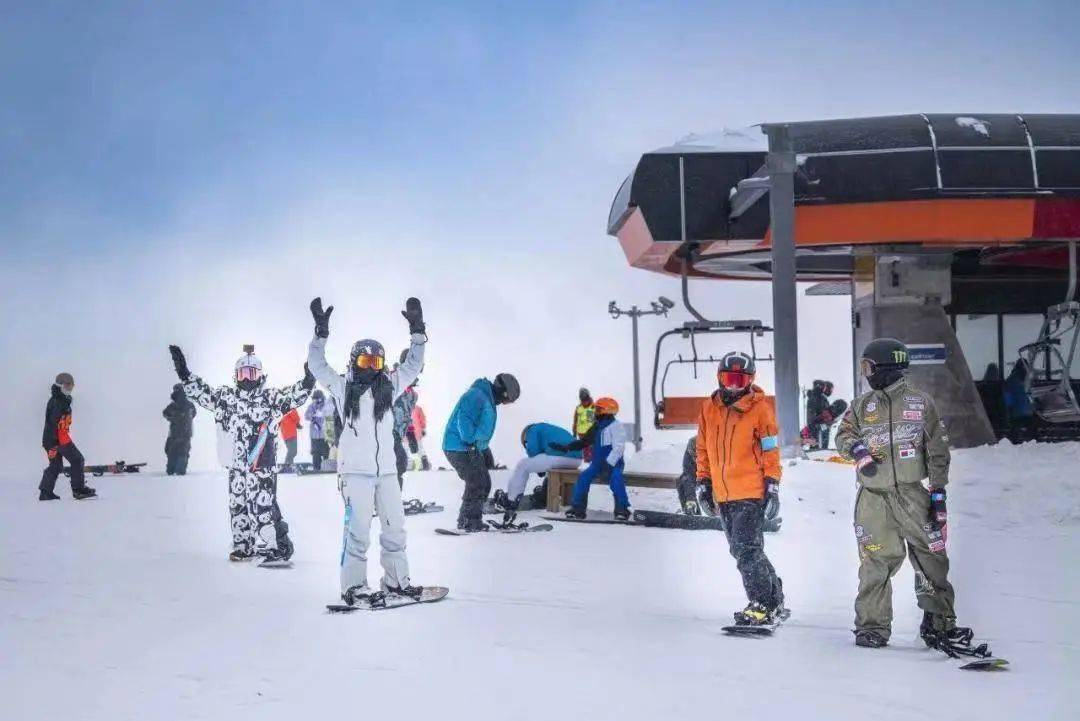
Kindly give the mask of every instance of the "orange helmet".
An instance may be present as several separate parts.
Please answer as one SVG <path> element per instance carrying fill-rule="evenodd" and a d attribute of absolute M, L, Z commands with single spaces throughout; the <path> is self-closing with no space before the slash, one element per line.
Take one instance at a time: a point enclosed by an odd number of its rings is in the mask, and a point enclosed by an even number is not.
<path fill-rule="evenodd" d="M 597 415 L 616 415 L 619 411 L 619 407 L 618 403 L 615 399 L 608 397 L 602 397 L 594 401 L 595 411 Z"/>

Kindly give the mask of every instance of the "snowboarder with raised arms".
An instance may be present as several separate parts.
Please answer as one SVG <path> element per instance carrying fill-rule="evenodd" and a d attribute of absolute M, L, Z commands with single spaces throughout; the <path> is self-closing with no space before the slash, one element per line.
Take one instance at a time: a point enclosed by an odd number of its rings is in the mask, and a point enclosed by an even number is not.
<path fill-rule="evenodd" d="M 839 452 L 855 463 L 858 489 L 855 503 L 854 528 L 860 558 L 859 587 L 855 603 L 855 644 L 876 649 L 888 645 L 892 620 L 891 579 L 908 556 L 914 568 L 917 604 L 925 611 L 919 633 L 928 646 L 971 643 L 972 631 L 956 625 L 953 588 L 948 580 L 949 560 L 946 550 L 947 521 L 946 500 L 950 455 L 946 430 L 930 395 L 910 385 L 903 374 L 909 365 L 908 347 L 895 338 L 878 338 L 866 345 L 861 357 L 861 370 L 871 390 L 855 399 L 842 420 L 836 439 Z"/>
<path fill-rule="evenodd" d="M 327 389 L 331 402 L 341 417 L 342 425 L 337 429 L 339 448 L 338 463 L 339 485 L 345 505 L 344 535 L 340 571 L 341 599 L 349 606 L 366 605 L 370 607 L 386 606 L 393 595 L 420 600 L 424 588 L 411 585 L 406 550 L 405 519 L 395 457 L 393 403 L 414 382 L 423 367 L 426 330 L 420 300 L 410 297 L 402 314 L 408 322 L 411 344 L 402 362 L 392 371 L 387 370 L 384 345 L 372 339 L 358 340 L 352 345 L 345 374 L 341 375 L 327 363 L 325 352 L 333 306 L 323 309 L 321 298 L 316 298 L 309 304 L 315 325 L 313 338 L 309 345 L 308 365 L 320 384 Z M 372 591 L 367 582 L 367 551 L 370 544 L 371 519 L 376 509 L 381 521 L 380 541 L 383 572 L 380 590 Z"/>
<path fill-rule="evenodd" d="M 756 368 L 753 358 L 743 352 L 728 352 L 721 360 L 717 373 L 719 388 L 702 406 L 699 418 L 696 448 L 698 481 L 711 487 L 713 500 L 723 521 L 731 555 L 735 558 L 748 601 L 744 611 L 734 613 L 736 626 L 767 626 L 780 622 L 786 615 L 782 582 L 765 553 L 763 531 L 767 515 L 776 515 L 781 471 L 777 424 L 774 411 L 763 390 L 754 383 Z"/>
<path fill-rule="evenodd" d="M 304 377 L 292 385 L 281 389 L 267 388 L 261 362 L 254 354 L 254 346 L 248 345 L 234 366 L 235 385 L 212 388 L 189 370 L 184 355 L 178 346 L 170 344 L 169 349 L 185 394 L 197 404 L 214 413 L 215 421 L 232 442 L 229 476 L 229 507 L 234 545 L 228 560 L 238 562 L 252 560 L 257 554 L 263 557 L 260 567 L 284 567 L 289 565 L 294 549 L 276 497 L 277 484 L 275 435 L 282 417 L 307 401 L 315 380 L 305 367 Z"/>

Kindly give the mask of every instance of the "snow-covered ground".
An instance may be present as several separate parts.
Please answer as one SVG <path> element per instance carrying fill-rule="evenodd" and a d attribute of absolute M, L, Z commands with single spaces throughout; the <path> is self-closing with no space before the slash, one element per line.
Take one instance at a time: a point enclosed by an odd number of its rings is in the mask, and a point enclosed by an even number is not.
<path fill-rule="evenodd" d="M 229 563 L 224 485 L 220 472 L 172 478 L 157 474 L 94 479 L 99 501 L 39 503 L 36 499 L 37 468 L 0 478 L 0 718 L 22 720 L 431 718 L 462 719 L 640 718 L 809 719 L 1077 719 L 1071 686 L 1080 675 L 1080 444 L 993 448 L 957 452 L 950 498 L 950 549 L 960 617 L 1013 663 L 1009 673 L 970 674 L 919 643 L 911 572 L 906 566 L 895 581 L 896 620 L 892 646 L 880 651 L 855 648 L 851 631 L 857 560 L 851 519 L 854 491 L 850 467 L 807 461 L 785 470 L 782 532 L 768 537 L 767 548 L 782 576 L 793 617 L 772 640 L 728 638 L 718 630 L 745 601 L 722 535 L 706 532 L 560 524 L 549 534 L 436 537 L 434 527 L 453 523 L 461 484 L 450 472 L 411 473 L 406 495 L 444 502 L 448 511 L 409 519 L 409 553 L 415 582 L 451 586 L 451 598 L 439 604 L 380 613 L 328 616 L 322 606 L 336 599 L 342 511 L 333 476 L 281 478 L 281 501 L 297 547 L 295 569 L 270 571 Z M 673 493 L 637 491 L 631 496 L 637 507 L 674 507 Z M 591 506 L 610 509 L 610 493 L 594 487 Z M 660 465 L 666 453 L 653 451 L 636 462 Z M 668 468 L 676 469 L 681 448 L 666 452 Z"/>

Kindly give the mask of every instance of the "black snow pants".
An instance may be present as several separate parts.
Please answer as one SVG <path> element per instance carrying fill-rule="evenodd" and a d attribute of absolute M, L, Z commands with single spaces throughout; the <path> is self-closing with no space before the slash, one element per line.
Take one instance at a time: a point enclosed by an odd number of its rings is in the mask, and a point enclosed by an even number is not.
<path fill-rule="evenodd" d="M 765 500 L 746 499 L 717 504 L 724 523 L 730 553 L 736 560 L 748 600 L 760 603 L 770 609 L 777 607 L 784 599 L 781 580 L 764 552 L 764 539 L 763 535 Z"/>
<path fill-rule="evenodd" d="M 311 439 L 311 451 L 313 466 L 315 470 L 321 470 L 323 460 L 329 457 L 329 443 L 324 439 Z"/>
<path fill-rule="evenodd" d="M 50 493 L 54 491 L 56 481 L 63 469 L 63 460 L 67 460 L 70 467 L 70 481 L 72 490 L 75 491 L 85 487 L 84 458 L 73 442 L 58 447 L 57 455 L 49 460 L 49 464 L 43 473 L 42 479 L 39 485 L 39 490 Z"/>
<path fill-rule="evenodd" d="M 403 489 L 404 475 L 408 467 L 408 457 L 402 442 L 402 437 L 396 430 L 393 433 L 397 477 L 399 482 L 399 487 Z"/>
<path fill-rule="evenodd" d="M 165 452 L 167 457 L 166 472 L 169 475 L 185 475 L 189 459 L 191 447 L 191 441 L 190 437 L 170 437 L 166 439 Z"/>
<path fill-rule="evenodd" d="M 487 499 L 491 489 L 491 479 L 484 456 L 480 451 L 464 452 L 446 451 L 446 456 L 454 469 L 465 484 L 458 520 L 459 527 L 466 522 L 477 524 L 482 522 L 483 505 Z"/>

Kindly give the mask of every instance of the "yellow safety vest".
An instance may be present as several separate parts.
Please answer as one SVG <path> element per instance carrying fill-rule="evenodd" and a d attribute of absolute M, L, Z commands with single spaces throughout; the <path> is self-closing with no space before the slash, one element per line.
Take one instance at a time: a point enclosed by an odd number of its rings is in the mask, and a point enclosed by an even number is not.
<path fill-rule="evenodd" d="M 591 405 L 586 407 L 579 404 L 575 410 L 574 435 L 578 437 L 583 436 L 595 422 L 595 405 Z"/>

